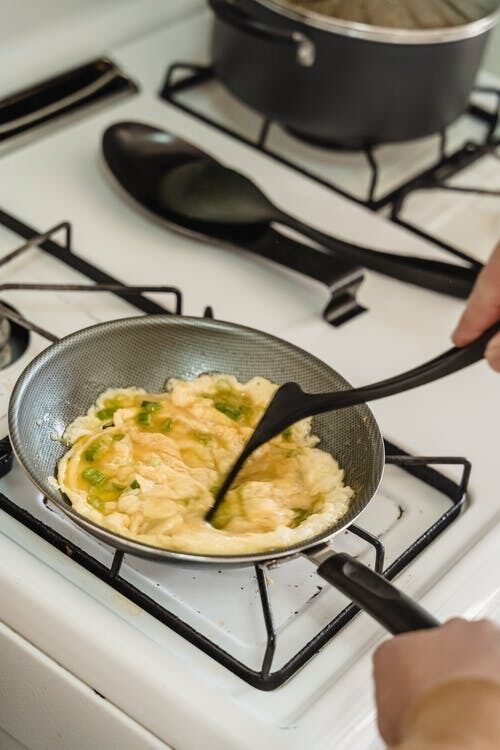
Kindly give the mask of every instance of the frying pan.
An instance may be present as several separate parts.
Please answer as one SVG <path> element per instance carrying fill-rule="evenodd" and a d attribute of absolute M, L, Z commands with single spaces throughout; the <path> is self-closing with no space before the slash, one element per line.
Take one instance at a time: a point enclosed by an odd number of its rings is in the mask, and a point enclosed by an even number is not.
<path fill-rule="evenodd" d="M 294 546 L 254 554 L 232 555 L 198 555 L 162 549 L 132 540 L 106 530 L 76 512 L 68 501 L 51 483 L 59 460 L 67 449 L 57 438 L 76 417 L 84 413 L 105 389 L 139 386 L 153 392 L 162 391 L 168 377 L 190 379 L 207 372 L 233 373 L 242 383 L 258 374 L 280 384 L 285 376 L 310 392 L 345 390 L 351 386 L 341 375 L 305 351 L 270 335 L 248 328 L 215 320 L 160 315 L 126 319 L 99 324 L 65 337 L 44 351 L 28 365 L 16 384 L 9 404 L 9 430 L 15 454 L 37 488 L 74 522 L 99 539 L 127 553 L 156 560 L 200 564 L 245 564 L 305 554 L 318 565 L 318 573 L 393 633 L 433 627 L 439 624 L 431 615 L 376 573 L 349 555 L 335 553 L 328 543 L 338 533 L 350 525 L 365 508 L 378 489 L 384 468 L 384 445 L 378 426 L 371 412 L 365 404 L 318 416 L 314 422 L 314 430 L 321 440 L 321 447 L 335 456 L 355 494 L 347 513 L 322 533 Z"/>

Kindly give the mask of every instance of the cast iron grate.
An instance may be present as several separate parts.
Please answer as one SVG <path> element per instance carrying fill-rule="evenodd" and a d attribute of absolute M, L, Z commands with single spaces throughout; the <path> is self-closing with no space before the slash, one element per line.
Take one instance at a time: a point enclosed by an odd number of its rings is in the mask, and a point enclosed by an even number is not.
<path fill-rule="evenodd" d="M 421 190 L 436 189 L 500 196 L 500 190 L 488 190 L 481 187 L 458 187 L 447 184 L 447 180 L 486 156 L 492 155 L 499 159 L 500 139 L 496 134 L 500 119 L 500 89 L 492 86 L 475 86 L 474 93 L 491 98 L 495 107 L 490 111 L 473 103 L 469 104 L 468 113 L 486 127 L 484 137 L 477 141 L 469 140 L 457 150 L 448 153 L 448 134 L 446 129 L 439 134 L 435 161 L 432 166 L 395 189 L 377 197 L 380 182 L 381 168 L 377 155 L 377 144 L 368 144 L 362 149 L 370 175 L 368 190 L 363 199 L 343 189 L 333 178 L 328 180 L 280 154 L 268 145 L 268 139 L 273 121 L 263 117 L 258 134 L 254 139 L 248 138 L 231 127 L 227 127 L 180 98 L 181 94 L 216 80 L 216 74 L 211 66 L 194 64 L 189 62 L 175 62 L 168 68 L 164 83 L 159 94 L 162 99 L 193 117 L 241 142 L 258 150 L 280 163 L 350 199 L 376 212 L 387 207 L 391 220 L 452 254 L 478 267 L 478 261 L 448 243 L 403 219 L 402 212 L 405 202 L 410 195 Z"/>
<path fill-rule="evenodd" d="M 281 667 L 273 671 L 273 662 L 279 636 L 275 628 L 267 573 L 273 561 L 256 564 L 255 569 L 263 621 L 266 631 L 266 644 L 259 669 L 252 669 L 119 575 L 125 553 L 115 552 L 111 566 L 107 566 L 67 539 L 60 533 L 16 504 L 14 500 L 0 492 L 0 509 L 32 531 L 118 592 L 253 687 L 265 691 L 275 690 L 289 680 L 359 613 L 359 608 L 350 603 Z M 449 507 L 426 531 L 413 541 L 391 565 L 384 566 L 385 548 L 380 539 L 358 525 L 351 525 L 349 532 L 367 542 L 373 550 L 375 569 L 391 580 L 419 555 L 426 548 L 454 521 L 465 507 L 471 466 L 466 459 L 458 457 L 413 457 L 386 440 L 386 463 L 400 468 L 438 492 L 449 500 Z M 64 222 L 42 234 L 0 210 L 0 222 L 25 238 L 26 242 L 0 261 L 1 266 L 36 245 L 97 283 L 82 285 L 3 284 L 0 289 L 31 289 L 41 291 L 81 291 L 85 289 L 111 292 L 125 299 L 137 309 L 147 314 L 169 311 L 143 296 L 142 292 L 161 291 L 173 295 L 176 301 L 175 313 L 182 314 L 182 294 L 174 287 L 127 287 L 71 252 L 71 224 Z M 0 304 L 0 313 L 8 315 L 16 323 L 53 341 L 58 337 L 25 319 L 14 311 Z M 5 437 L 0 443 L 0 477 L 6 476 L 13 466 L 13 454 L 9 439 Z M 434 465 L 458 466 L 462 471 L 458 483 L 435 470 Z M 64 245 L 57 243 L 52 236 L 60 231 L 64 236 Z M 205 311 L 206 317 L 213 317 L 212 309 L 208 306 Z"/>

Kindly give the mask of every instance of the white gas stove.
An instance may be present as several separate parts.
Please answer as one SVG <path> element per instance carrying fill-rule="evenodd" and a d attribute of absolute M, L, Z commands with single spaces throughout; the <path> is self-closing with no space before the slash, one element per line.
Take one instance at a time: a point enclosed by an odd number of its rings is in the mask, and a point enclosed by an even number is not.
<path fill-rule="evenodd" d="M 127 301 L 111 293 L 4 288 L 1 284 L 89 284 L 106 281 L 99 270 L 126 285 L 178 287 L 184 313 L 201 316 L 210 304 L 216 317 L 266 330 L 307 349 L 359 384 L 400 372 L 445 350 L 463 302 L 366 272 L 357 292 L 358 312 L 341 325 L 329 325 L 320 315 L 330 295 L 323 284 L 243 250 L 223 248 L 174 234 L 123 199 L 107 175 L 99 153 L 103 130 L 116 121 L 137 120 L 164 127 L 253 177 L 279 205 L 321 229 L 369 247 L 461 263 L 460 251 L 483 262 L 500 232 L 500 165 L 496 148 L 484 146 L 496 95 L 481 95 L 482 117 L 469 113 L 452 128 L 447 145 L 455 151 L 471 138 L 485 147 L 478 159 L 449 177 L 456 185 L 477 188 L 471 192 L 448 191 L 441 186 L 409 191 L 398 214 L 384 196 L 429 168 L 436 153 L 433 140 L 378 150 L 379 180 L 369 206 L 363 204 L 367 184 L 366 155 L 326 152 L 298 143 L 272 125 L 268 134 L 279 158 L 247 141 L 262 128 L 256 116 L 240 107 L 212 81 L 178 91 L 169 103 L 159 98 L 167 67 L 179 60 L 204 66 L 208 59 L 209 16 L 201 11 L 106 53 L 139 88 L 140 92 L 61 124 L 53 133 L 37 132 L 0 155 L 0 260 L 31 238 L 33 244 L 0 267 L 0 300 L 55 337 L 100 321 L 173 307 L 173 296 L 155 293 Z M 192 569 L 122 558 L 74 527 L 35 491 L 3 442 L 0 446 L 0 723 L 0 750 L 15 748 L 13 737 L 29 750 L 88 750 L 92 747 L 193 750 L 298 749 L 306 744 L 313 750 L 378 748 L 371 688 L 370 654 L 385 633 L 365 615 L 357 615 L 348 601 L 323 584 L 306 560 L 293 560 L 276 568 Z M 498 484 L 496 474 L 500 381 L 483 363 L 444 381 L 373 405 L 391 454 L 381 492 L 352 529 L 337 544 L 396 577 L 399 586 L 443 619 L 453 614 L 500 617 Z M 13 325 L 13 349 L 20 357 L 0 372 L 0 438 L 5 435 L 9 393 L 22 369 L 49 341 Z M 65 229 L 36 238 L 62 222 L 71 222 L 73 256 L 65 247 Z M 238 137 L 212 125 L 212 118 Z"/>

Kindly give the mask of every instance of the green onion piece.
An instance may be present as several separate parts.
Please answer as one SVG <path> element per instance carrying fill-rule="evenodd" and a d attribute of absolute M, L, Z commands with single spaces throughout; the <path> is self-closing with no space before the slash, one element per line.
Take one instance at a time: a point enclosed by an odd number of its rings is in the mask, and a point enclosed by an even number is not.
<path fill-rule="evenodd" d="M 308 510 L 297 508 L 299 509 L 293 509 L 294 518 L 290 527 L 295 528 L 301 524 L 310 514 Z"/>
<path fill-rule="evenodd" d="M 140 489 L 140 485 L 137 480 L 134 479 L 132 483 L 130 484 L 130 488 L 133 489 Z"/>
<path fill-rule="evenodd" d="M 95 461 L 96 458 L 98 453 L 101 446 L 97 443 L 98 444 L 95 443 L 92 445 L 84 451 L 84 457 L 86 461 L 91 462 Z"/>
<path fill-rule="evenodd" d="M 98 470 L 93 468 L 88 468 L 83 471 L 82 476 L 86 480 L 91 484 L 95 486 L 99 485 L 106 480 L 106 476 Z"/>
<path fill-rule="evenodd" d="M 222 377 L 217 380 L 217 384 L 216 384 L 218 389 L 226 391 L 232 391 L 232 385 L 230 381 L 225 377 Z"/>
<path fill-rule="evenodd" d="M 285 441 L 289 442 L 291 441 L 293 436 L 292 428 L 293 427 L 289 426 L 282 432 L 282 436 Z"/>
<path fill-rule="evenodd" d="M 240 404 L 233 404 L 226 401 L 215 401 L 214 405 L 216 409 L 227 416 L 234 421 L 240 421 L 241 419 L 250 417 L 252 413 L 252 408 L 244 403 Z"/>
<path fill-rule="evenodd" d="M 113 440 L 116 441 L 120 441 L 125 437 L 124 433 L 117 433 L 113 435 Z"/>
<path fill-rule="evenodd" d="M 201 432 L 195 432 L 194 431 L 193 436 L 196 440 L 202 444 L 207 445 L 212 440 L 212 436 L 210 434 Z"/>
<path fill-rule="evenodd" d="M 160 428 L 160 432 L 161 432 L 165 434 L 169 433 L 173 428 L 174 423 L 172 419 L 168 418 L 167 418 L 161 423 Z"/>
<path fill-rule="evenodd" d="M 161 408 L 161 404 L 157 402 L 153 401 L 148 401 L 146 400 L 141 403 L 141 407 L 147 412 L 153 412 L 157 411 Z"/>
<path fill-rule="evenodd" d="M 137 422 L 141 425 L 146 426 L 150 426 L 151 424 L 151 419 L 152 415 L 151 412 L 143 411 L 138 413 L 137 418 Z"/>
<path fill-rule="evenodd" d="M 234 421 L 238 421 L 242 417 L 243 413 L 242 408 L 237 406 L 234 406 L 226 402 L 219 401 L 214 403 L 215 408 L 226 416 Z"/>
<path fill-rule="evenodd" d="M 96 415 L 99 420 L 103 421 L 107 421 L 112 420 L 114 414 L 117 410 L 117 408 L 112 407 L 114 408 L 107 408 L 99 410 Z"/>
<path fill-rule="evenodd" d="M 104 512 L 105 506 L 105 502 L 103 499 L 96 496 L 90 496 L 87 501 L 89 505 L 90 505 L 97 510 L 102 513 Z"/>

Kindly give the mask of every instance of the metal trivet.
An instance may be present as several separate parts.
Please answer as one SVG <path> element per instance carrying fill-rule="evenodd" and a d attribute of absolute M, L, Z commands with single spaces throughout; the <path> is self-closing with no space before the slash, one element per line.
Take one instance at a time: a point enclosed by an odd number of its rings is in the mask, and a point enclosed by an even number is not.
<path fill-rule="evenodd" d="M 155 618 L 255 688 L 266 691 L 277 689 L 291 678 L 359 612 L 359 608 L 350 603 L 280 668 L 272 671 L 278 636 L 274 624 L 272 601 L 266 574 L 273 563 L 261 563 L 254 566 L 267 638 L 260 668 L 256 670 L 249 667 L 120 576 L 124 552 L 116 551 L 109 568 L 0 492 L 0 509 L 35 533 Z M 388 567 L 384 565 L 385 551 L 383 543 L 375 536 L 358 525 L 351 525 L 348 531 L 368 543 L 373 549 L 375 569 L 391 580 L 410 563 L 457 518 L 464 507 L 471 466 L 466 459 L 457 457 L 412 457 L 386 440 L 386 463 L 397 466 L 449 499 L 449 508 Z M 41 234 L 0 211 L 0 222 L 4 223 L 28 240 L 0 261 L 1 266 L 36 245 L 98 283 L 87 285 L 3 284 L 0 289 L 19 289 L 80 291 L 85 290 L 110 292 L 125 299 L 144 313 L 169 312 L 142 296 L 142 292 L 159 290 L 174 295 L 176 302 L 175 313 L 182 314 L 182 294 L 175 287 L 127 287 L 71 252 L 71 224 L 64 222 Z M 0 303 L 0 313 L 4 313 L 20 325 L 53 341 L 57 339 L 51 332 L 46 331 Z M 12 468 L 13 454 L 9 439 L 0 440 L 0 477 L 4 477 Z M 434 469 L 433 465 L 454 465 L 462 468 L 460 481 L 456 483 Z M 63 231 L 65 244 L 55 243 L 53 234 Z M 208 306 L 205 311 L 206 317 L 213 317 L 212 309 Z"/>
<path fill-rule="evenodd" d="M 499 156 L 500 139 L 495 135 L 500 119 L 500 89 L 488 86 L 476 86 L 473 93 L 490 96 L 496 99 L 496 109 L 492 112 L 470 103 L 467 112 L 485 125 L 485 136 L 481 142 L 469 141 L 456 151 L 447 155 L 447 130 L 441 130 L 435 163 L 430 168 L 379 198 L 375 198 L 379 184 L 381 168 L 377 158 L 377 144 L 366 145 L 361 151 L 365 157 L 370 176 L 366 198 L 360 198 L 337 185 L 334 180 L 327 179 L 280 155 L 268 146 L 268 138 L 272 124 L 280 124 L 263 116 L 258 136 L 253 140 L 222 124 L 179 99 L 178 95 L 216 80 L 216 75 L 212 66 L 180 62 L 175 62 L 168 68 L 163 86 L 159 94 L 162 99 L 184 112 L 239 141 L 250 146 L 307 177 L 349 199 L 374 211 L 389 207 L 391 220 L 455 256 L 467 261 L 477 267 L 482 266 L 477 260 L 449 244 L 402 219 L 401 214 L 404 203 L 410 194 L 425 189 L 438 189 L 496 196 L 500 196 L 500 190 L 487 190 L 481 187 L 457 187 L 446 184 L 446 180 L 488 155 Z"/>

